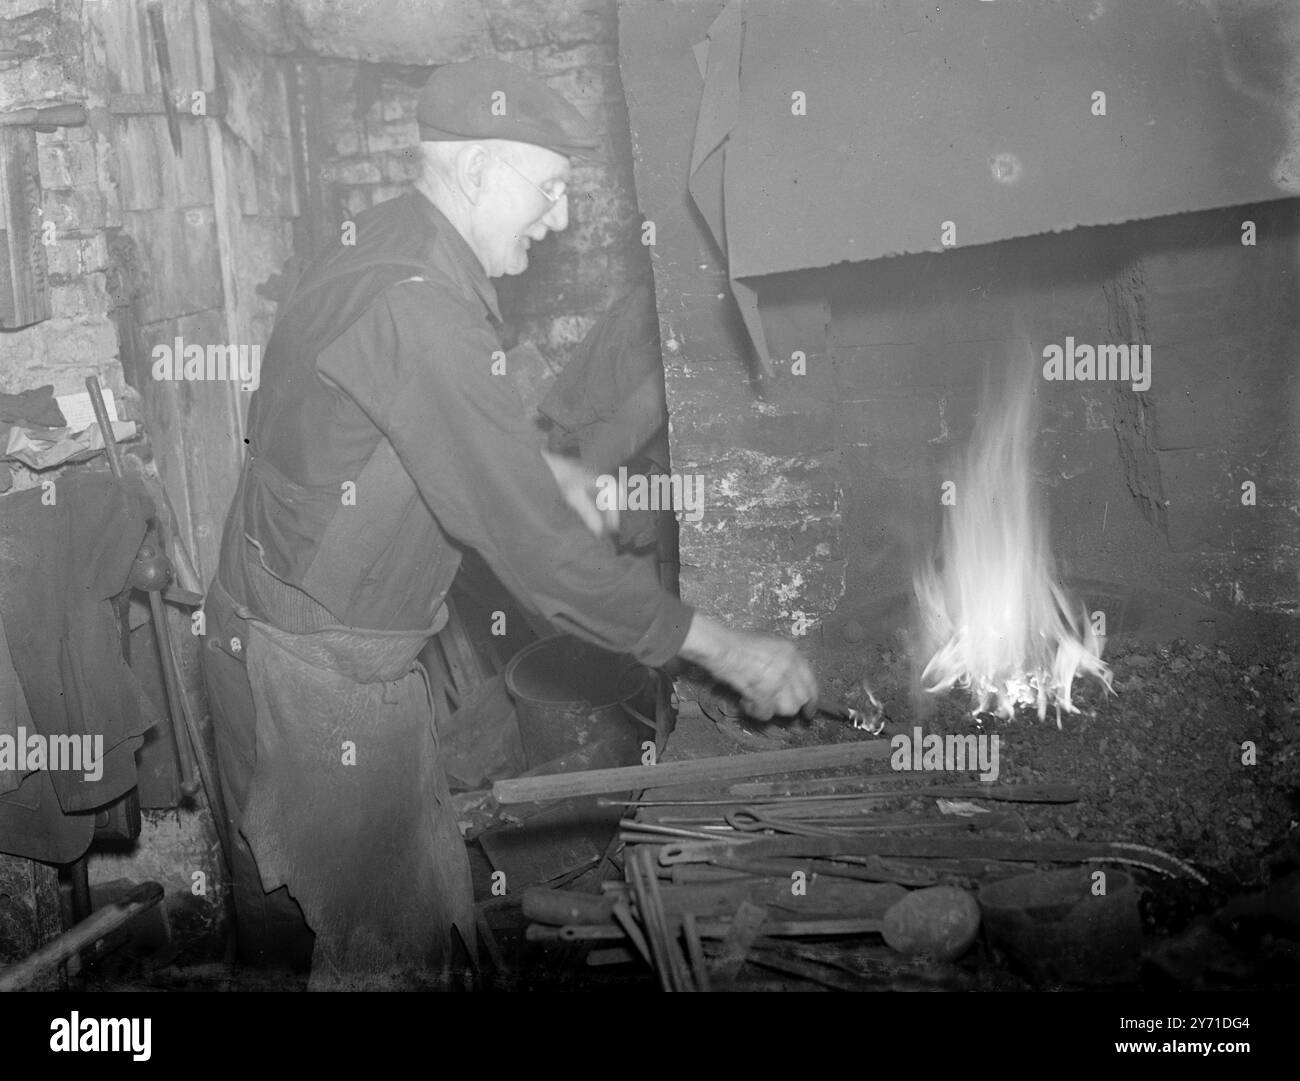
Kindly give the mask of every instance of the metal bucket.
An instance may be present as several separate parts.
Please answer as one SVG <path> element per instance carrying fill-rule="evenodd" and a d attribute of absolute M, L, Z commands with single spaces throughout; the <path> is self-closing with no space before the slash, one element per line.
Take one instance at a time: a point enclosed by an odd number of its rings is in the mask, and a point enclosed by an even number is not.
<path fill-rule="evenodd" d="M 638 699 L 646 697 L 653 672 L 627 655 L 615 654 L 564 634 L 539 641 L 516 653 L 505 670 L 505 684 L 516 704 L 519 731 L 529 769 L 600 742 L 610 744 L 620 764 L 639 762 L 642 741 L 654 739 L 654 731 L 631 715 Z M 638 712 L 653 708 L 643 701 Z"/>

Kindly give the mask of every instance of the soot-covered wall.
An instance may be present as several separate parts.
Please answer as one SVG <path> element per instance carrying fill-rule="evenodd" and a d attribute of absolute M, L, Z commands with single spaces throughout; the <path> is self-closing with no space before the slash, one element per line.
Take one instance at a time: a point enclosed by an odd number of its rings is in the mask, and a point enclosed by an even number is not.
<path fill-rule="evenodd" d="M 704 476 L 706 510 L 698 522 L 682 521 L 682 596 L 738 623 L 805 636 L 811 650 L 851 649 L 905 621 L 912 567 L 939 529 L 945 463 L 971 433 L 975 395 L 983 366 L 1016 363 L 1034 384 L 1039 405 L 1038 480 L 1062 571 L 1115 630 L 1216 637 L 1296 611 L 1297 502 L 1296 262 L 1300 244 L 1295 200 L 1084 229 L 756 280 L 769 349 L 780 374 L 760 400 L 749 379 L 750 347 L 731 296 L 726 263 L 685 190 L 702 81 L 692 46 L 705 38 L 722 0 L 680 0 L 663 8 L 629 0 L 620 6 L 620 60 L 629 97 L 640 211 L 656 222 L 655 267 L 675 470 Z M 1152 348 L 1151 386 L 1044 381 L 1042 348 L 1068 338 L 1091 345 L 1140 342 Z M 789 361 L 796 349 L 806 354 L 806 374 L 795 376 Z"/>
<path fill-rule="evenodd" d="M 1061 570 L 1115 631 L 1223 634 L 1232 615 L 1293 614 L 1297 595 L 1296 425 L 1298 332 L 1295 290 L 1300 218 L 1295 200 L 1019 240 L 958 252 L 885 260 L 818 276 L 829 303 L 830 390 L 844 499 L 845 595 L 835 608 L 834 627 L 870 626 L 881 601 L 906 589 L 917 552 L 938 534 L 941 484 L 952 475 L 950 459 L 971 437 L 982 373 L 1008 366 L 1033 384 L 1038 403 L 1037 476 Z M 1067 340 L 1090 344 L 1149 344 L 1151 368 L 1141 383 L 1054 381 L 1045 377 L 1044 349 Z M 1254 222 L 1256 245 L 1241 244 L 1244 222 Z M 779 307 L 780 283 L 772 283 L 773 306 Z"/>

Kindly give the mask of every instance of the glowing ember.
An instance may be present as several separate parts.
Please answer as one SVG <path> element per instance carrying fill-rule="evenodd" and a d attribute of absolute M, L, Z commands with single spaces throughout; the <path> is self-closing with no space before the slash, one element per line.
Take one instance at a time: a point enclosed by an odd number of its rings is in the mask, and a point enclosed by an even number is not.
<path fill-rule="evenodd" d="M 922 674 L 922 687 L 935 694 L 955 686 L 970 687 L 980 712 L 1009 718 L 1018 706 L 1034 706 L 1041 720 L 1050 701 L 1055 705 L 1059 725 L 1061 709 L 1077 713 L 1070 696 L 1076 672 L 1092 673 L 1110 690 L 1110 669 L 1100 658 L 1100 647 L 1084 608 L 1074 603 L 1057 580 L 1045 522 L 1034 498 L 1031 466 L 1032 424 L 1031 379 L 1018 379 L 999 403 L 987 392 L 975 437 L 956 474 L 955 505 L 946 507 L 940 559 L 920 569 L 913 580 L 924 628 L 923 655 L 931 657 Z"/>

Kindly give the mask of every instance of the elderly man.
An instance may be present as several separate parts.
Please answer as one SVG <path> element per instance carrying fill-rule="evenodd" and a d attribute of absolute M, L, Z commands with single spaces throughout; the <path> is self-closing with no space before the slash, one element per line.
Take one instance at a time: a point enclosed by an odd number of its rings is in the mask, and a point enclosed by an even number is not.
<path fill-rule="evenodd" d="M 569 160 L 599 145 L 582 115 L 535 77 L 498 61 L 480 60 L 438 68 L 418 101 L 423 168 L 415 190 L 358 217 L 355 245 L 341 244 L 311 265 L 281 307 L 249 414 L 247 460 L 225 530 L 219 569 L 209 595 L 205 666 L 212 702 L 224 800 L 236 842 L 234 896 L 244 958 L 312 966 L 311 987 L 415 984 L 475 953 L 470 871 L 444 778 L 425 676 L 415 656 L 446 619 L 443 603 L 465 548 L 477 549 L 507 588 L 556 627 L 655 667 L 683 656 L 739 690 L 756 716 L 793 715 L 814 701 L 818 690 L 810 667 L 787 641 L 728 630 L 661 589 L 643 565 L 620 555 L 598 533 L 608 526 L 582 476 L 563 460 L 544 456 L 511 386 L 494 365 L 500 316 L 491 278 L 524 271 L 531 245 L 568 225 Z"/>

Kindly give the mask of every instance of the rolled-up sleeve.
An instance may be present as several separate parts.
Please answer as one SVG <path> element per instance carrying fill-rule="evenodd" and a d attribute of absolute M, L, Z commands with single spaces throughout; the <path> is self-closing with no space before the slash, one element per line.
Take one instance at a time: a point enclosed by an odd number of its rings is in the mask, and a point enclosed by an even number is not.
<path fill-rule="evenodd" d="M 646 564 L 617 553 L 609 542 L 594 537 L 563 498 L 509 379 L 493 372 L 493 357 L 502 347 L 480 309 L 434 281 L 391 286 L 318 360 L 319 371 L 342 392 L 352 398 L 386 436 L 446 534 L 482 555 L 507 589 L 562 630 L 657 667 L 679 653 L 694 610 L 661 587 Z"/>

